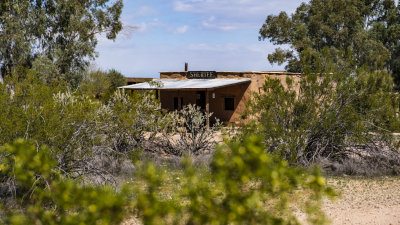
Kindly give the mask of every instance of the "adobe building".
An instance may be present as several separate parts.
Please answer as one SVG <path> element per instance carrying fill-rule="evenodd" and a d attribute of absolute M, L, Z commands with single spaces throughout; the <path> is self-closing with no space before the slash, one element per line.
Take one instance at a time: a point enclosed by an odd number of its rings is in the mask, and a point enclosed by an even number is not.
<path fill-rule="evenodd" d="M 141 83 L 125 86 L 119 88 L 130 90 L 156 90 L 157 96 L 160 100 L 162 108 L 172 111 L 182 109 L 184 105 L 195 104 L 199 106 L 206 112 L 213 112 L 211 122 L 217 118 L 222 122 L 229 123 L 240 123 L 242 114 L 246 109 L 246 103 L 250 98 L 252 92 L 261 93 L 266 77 L 277 78 L 286 86 L 286 78 L 289 76 L 296 80 L 300 79 L 300 74 L 281 71 L 251 72 L 203 71 L 187 71 L 183 72 L 160 72 L 160 79 L 154 79 L 152 83 Z"/>

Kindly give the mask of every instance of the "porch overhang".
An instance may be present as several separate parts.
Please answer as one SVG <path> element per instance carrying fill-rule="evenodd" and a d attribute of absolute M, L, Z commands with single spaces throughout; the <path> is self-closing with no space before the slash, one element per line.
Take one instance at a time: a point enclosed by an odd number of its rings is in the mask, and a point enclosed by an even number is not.
<path fill-rule="evenodd" d="M 156 79 L 150 82 L 142 83 L 120 87 L 120 89 L 137 90 L 194 90 L 192 91 L 199 90 L 211 90 L 224 87 L 245 83 L 251 83 L 251 78 L 233 79 L 225 79 L 221 78 L 219 79 L 186 79 L 182 80 L 174 79 Z"/>

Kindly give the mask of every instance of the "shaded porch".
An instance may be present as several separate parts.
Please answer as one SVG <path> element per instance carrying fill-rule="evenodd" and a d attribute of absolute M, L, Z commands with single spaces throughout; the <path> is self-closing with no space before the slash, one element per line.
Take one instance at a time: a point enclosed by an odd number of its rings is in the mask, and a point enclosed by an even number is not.
<path fill-rule="evenodd" d="M 119 88 L 131 90 L 157 90 L 157 96 L 161 102 L 162 108 L 169 110 L 180 110 L 186 105 L 191 104 L 195 104 L 201 108 L 204 112 L 213 113 L 212 120 L 217 118 L 224 122 L 235 122 L 234 116 L 239 104 L 244 104 L 243 98 L 244 94 L 249 86 L 251 79 L 243 78 L 245 79 L 186 79 L 182 80 L 168 79 L 159 79 L 151 82 L 125 86 Z M 207 123 L 208 127 L 210 123 L 208 119 Z"/>

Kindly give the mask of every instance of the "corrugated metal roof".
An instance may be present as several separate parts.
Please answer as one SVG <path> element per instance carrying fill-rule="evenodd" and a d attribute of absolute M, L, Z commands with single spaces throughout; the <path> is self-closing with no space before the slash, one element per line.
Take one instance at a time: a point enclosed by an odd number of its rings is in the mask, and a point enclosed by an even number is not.
<path fill-rule="evenodd" d="M 243 79 L 187 79 L 183 80 L 171 79 L 156 79 L 151 82 L 142 83 L 131 85 L 120 87 L 118 87 L 122 89 L 145 90 L 152 90 L 159 89 L 163 90 L 172 89 L 211 89 L 216 88 L 233 85 L 237 84 L 250 82 L 252 80 L 249 78 L 245 78 Z M 161 85 L 149 85 L 153 82 L 160 84 Z"/>

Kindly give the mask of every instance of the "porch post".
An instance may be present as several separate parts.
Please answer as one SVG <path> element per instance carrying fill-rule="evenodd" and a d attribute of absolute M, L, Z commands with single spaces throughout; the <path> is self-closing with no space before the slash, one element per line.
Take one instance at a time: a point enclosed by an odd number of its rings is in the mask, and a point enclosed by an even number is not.
<path fill-rule="evenodd" d="M 210 109 L 209 108 L 209 91 L 210 90 L 206 89 L 206 97 L 205 95 L 206 99 L 206 111 L 207 115 L 209 114 Z M 210 122 L 209 117 L 207 116 L 207 119 L 206 124 L 208 130 L 210 126 Z"/>

